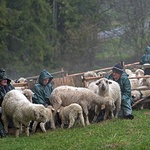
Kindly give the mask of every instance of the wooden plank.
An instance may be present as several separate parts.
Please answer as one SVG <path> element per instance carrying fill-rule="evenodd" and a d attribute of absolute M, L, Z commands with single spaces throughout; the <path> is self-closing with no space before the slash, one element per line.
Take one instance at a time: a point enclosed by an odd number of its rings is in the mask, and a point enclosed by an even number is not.
<path fill-rule="evenodd" d="M 150 68 L 150 64 L 148 65 L 136 65 L 137 68 Z"/>

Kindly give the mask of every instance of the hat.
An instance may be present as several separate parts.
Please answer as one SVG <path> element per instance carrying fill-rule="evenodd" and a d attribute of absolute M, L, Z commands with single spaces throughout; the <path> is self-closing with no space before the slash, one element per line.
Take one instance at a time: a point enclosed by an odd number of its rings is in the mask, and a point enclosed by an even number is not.
<path fill-rule="evenodd" d="M 6 73 L 5 69 L 1 68 L 0 69 L 0 80 L 4 80 L 8 79 Z"/>
<path fill-rule="evenodd" d="M 118 64 L 115 65 L 112 69 L 112 71 L 118 73 L 118 74 L 122 74 L 123 73 L 123 69 L 122 65 L 118 63 Z"/>

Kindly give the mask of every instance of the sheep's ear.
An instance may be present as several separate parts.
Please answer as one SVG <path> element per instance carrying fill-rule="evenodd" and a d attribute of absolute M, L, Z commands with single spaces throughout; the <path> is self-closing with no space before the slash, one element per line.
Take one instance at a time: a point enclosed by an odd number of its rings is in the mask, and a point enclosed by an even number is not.
<path fill-rule="evenodd" d="M 52 106 L 51 108 L 52 112 L 55 112 L 55 110 Z"/>
<path fill-rule="evenodd" d="M 58 114 L 60 111 L 60 109 L 58 109 L 57 112 Z"/>
<path fill-rule="evenodd" d="M 131 96 L 133 99 L 137 97 L 134 95 Z"/>

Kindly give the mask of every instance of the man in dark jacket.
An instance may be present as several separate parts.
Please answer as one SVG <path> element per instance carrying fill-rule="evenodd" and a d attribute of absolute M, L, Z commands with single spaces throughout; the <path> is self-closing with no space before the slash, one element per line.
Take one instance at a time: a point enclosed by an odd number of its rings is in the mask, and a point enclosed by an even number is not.
<path fill-rule="evenodd" d="M 132 115 L 132 111 L 131 102 L 132 101 L 131 94 L 131 87 L 130 82 L 127 75 L 123 70 L 123 66 L 122 68 L 121 64 L 116 64 L 112 69 L 112 74 L 108 75 L 107 77 L 108 79 L 116 81 L 120 86 L 121 90 L 121 98 L 122 96 L 121 105 L 121 110 L 119 114 L 119 117 L 127 119 L 132 119 L 135 117 Z"/>
<path fill-rule="evenodd" d="M 150 65 L 150 46 L 147 46 L 145 50 L 145 53 L 142 57 L 140 63 L 141 65 L 148 64 Z M 150 68 L 145 68 L 144 71 L 145 76 L 146 75 L 150 75 Z"/>
<path fill-rule="evenodd" d="M 46 108 L 48 104 L 49 106 L 50 104 L 50 100 L 49 100 L 51 93 L 52 92 L 54 88 L 52 84 L 50 82 L 52 81 L 53 77 L 48 71 L 44 70 L 40 73 L 40 75 L 38 79 L 38 83 L 36 83 L 32 90 L 34 93 L 33 99 L 33 103 L 39 104 L 43 104 Z"/>
<path fill-rule="evenodd" d="M 1 137 L 6 137 L 6 133 L 7 134 L 5 130 L 4 129 L 1 117 L 2 110 L 1 105 L 4 97 L 6 93 L 15 88 L 10 84 L 11 80 L 7 78 L 6 73 L 6 72 L 2 67 L 0 70 L 0 133 Z"/>

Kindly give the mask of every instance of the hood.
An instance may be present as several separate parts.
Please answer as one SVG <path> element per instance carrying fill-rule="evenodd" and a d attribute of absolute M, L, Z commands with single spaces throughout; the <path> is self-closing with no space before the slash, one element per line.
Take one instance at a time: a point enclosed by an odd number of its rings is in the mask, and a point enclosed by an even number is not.
<path fill-rule="evenodd" d="M 147 54 L 150 54 L 150 47 L 148 45 L 145 50 L 146 55 Z"/>
<path fill-rule="evenodd" d="M 5 69 L 1 68 L 0 71 L 0 81 L 3 80 L 7 80 L 8 83 L 12 82 L 11 81 L 11 79 L 7 78 L 6 72 Z"/>
<path fill-rule="evenodd" d="M 53 78 L 53 77 L 48 71 L 44 69 L 40 74 L 40 75 L 38 80 L 39 84 L 43 84 L 43 80 L 47 78 L 49 78 L 49 82 L 47 83 L 50 83 Z"/>

